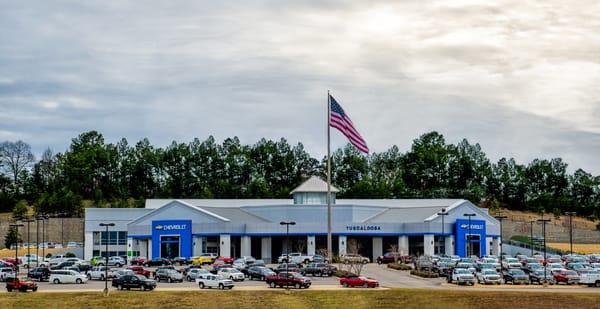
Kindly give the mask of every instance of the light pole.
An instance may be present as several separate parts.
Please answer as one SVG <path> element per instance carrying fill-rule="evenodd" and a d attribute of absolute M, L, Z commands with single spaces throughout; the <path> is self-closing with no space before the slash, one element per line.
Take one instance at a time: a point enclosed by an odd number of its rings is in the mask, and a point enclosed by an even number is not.
<path fill-rule="evenodd" d="M 18 258 L 18 251 L 19 237 L 18 228 L 24 226 L 23 224 L 15 223 L 11 224 L 8 225 L 16 229 L 15 250 L 15 269 L 17 275 L 19 273 Z"/>
<path fill-rule="evenodd" d="M 545 229 L 546 223 L 552 221 L 549 219 L 538 219 L 537 221 L 542 223 L 542 232 L 543 236 L 544 254 L 544 280 L 545 284 L 547 282 L 546 273 L 547 269 L 547 265 L 546 260 L 547 260 L 546 255 L 547 254 L 546 249 L 546 238 Z"/>
<path fill-rule="evenodd" d="M 468 256 L 469 258 L 472 254 L 472 250 L 471 235 L 471 217 L 476 216 L 476 214 L 474 213 L 467 213 L 469 214 L 464 214 L 464 216 L 468 217 L 468 233 L 467 237 L 468 245 Z"/>
<path fill-rule="evenodd" d="M 437 215 L 442 217 L 441 218 L 442 224 L 441 222 L 442 228 L 442 238 L 444 241 L 444 256 L 445 254 L 446 249 L 445 246 L 445 239 L 444 222 L 444 217 L 448 215 L 448 213 L 445 208 L 442 208 L 441 212 L 438 212 Z M 440 253 L 438 252 L 438 254 L 442 254 Z"/>
<path fill-rule="evenodd" d="M 534 246 L 535 244 L 533 238 L 533 225 L 536 221 L 535 220 L 531 220 L 530 223 L 530 240 L 531 254 L 532 258 L 534 254 Z"/>
<path fill-rule="evenodd" d="M 282 221 L 281 220 L 280 225 L 286 225 L 286 244 L 287 242 L 286 251 L 286 273 L 288 273 L 289 262 L 289 246 L 290 248 L 289 239 L 289 227 L 290 225 L 294 225 L 297 223 L 294 221 Z"/>
<path fill-rule="evenodd" d="M 502 249 L 503 243 L 503 220 L 509 218 L 505 215 L 498 215 L 494 217 L 500 222 L 500 269 L 502 272 L 503 254 L 503 247 Z"/>
<path fill-rule="evenodd" d="M 106 236 L 105 249 L 106 253 L 105 272 L 105 283 L 104 294 L 108 296 L 108 261 L 109 257 L 108 250 L 108 231 L 109 227 L 114 227 L 116 223 L 100 223 L 99 226 L 104 227 L 106 227 Z"/>
<path fill-rule="evenodd" d="M 38 257 L 36 261 L 36 267 L 39 267 L 39 221 L 38 217 L 35 218 L 36 224 L 36 256 Z"/>
<path fill-rule="evenodd" d="M 28 216 L 23 222 L 27 222 L 27 238 L 28 242 L 27 253 L 27 261 L 28 275 L 30 272 L 30 257 L 31 259 L 30 250 L 31 245 L 30 240 L 30 223 L 36 221 Z"/>
<path fill-rule="evenodd" d="M 573 253 L 573 246 L 572 227 L 572 217 L 576 215 L 576 212 L 565 212 L 565 214 L 569 216 L 569 226 L 570 234 L 569 232 L 570 248 L 570 254 L 572 257 Z"/>
<path fill-rule="evenodd" d="M 42 254 L 44 260 L 45 258 L 45 250 L 46 246 L 45 239 L 45 222 L 49 217 L 45 215 L 41 215 L 36 218 L 36 220 L 41 220 L 42 222 L 42 242 L 43 246 L 42 249 Z M 38 248 L 39 246 L 39 241 L 38 243 Z"/>

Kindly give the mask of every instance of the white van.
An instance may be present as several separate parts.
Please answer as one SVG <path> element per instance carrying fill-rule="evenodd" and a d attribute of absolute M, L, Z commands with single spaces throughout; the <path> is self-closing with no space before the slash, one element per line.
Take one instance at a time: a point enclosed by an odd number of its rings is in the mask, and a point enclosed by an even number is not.
<path fill-rule="evenodd" d="M 86 276 L 82 274 L 72 270 L 52 270 L 48 281 L 55 284 L 68 283 L 75 283 L 80 284 L 84 283 L 88 280 Z"/>

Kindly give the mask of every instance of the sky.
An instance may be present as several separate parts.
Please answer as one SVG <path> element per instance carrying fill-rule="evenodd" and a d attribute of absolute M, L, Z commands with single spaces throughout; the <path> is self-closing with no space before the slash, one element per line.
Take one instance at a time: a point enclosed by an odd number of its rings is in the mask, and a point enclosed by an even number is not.
<path fill-rule="evenodd" d="M 132 144 L 146 136 L 155 145 L 165 147 L 172 141 L 187 142 L 212 135 L 218 140 L 237 135 L 243 143 L 252 144 L 262 138 L 277 139 L 283 137 L 293 144 L 301 141 L 315 158 L 326 153 L 326 109 L 328 89 L 341 104 L 374 152 L 384 151 L 394 144 L 406 152 L 415 138 L 434 129 L 444 135 L 449 144 L 465 139 L 480 144 L 491 160 L 513 156 L 519 163 L 562 156 L 571 171 L 580 168 L 599 176 L 600 172 L 600 4 L 599 0 L 493 1 L 454 0 L 434 1 L 173 1 L 0 1 L 0 140 L 26 140 L 37 154 L 49 147 L 56 152 L 66 151 L 72 138 L 85 131 L 98 130 L 111 143 L 125 136 Z M 347 142 L 342 135 L 332 130 L 332 148 L 340 147 Z"/>

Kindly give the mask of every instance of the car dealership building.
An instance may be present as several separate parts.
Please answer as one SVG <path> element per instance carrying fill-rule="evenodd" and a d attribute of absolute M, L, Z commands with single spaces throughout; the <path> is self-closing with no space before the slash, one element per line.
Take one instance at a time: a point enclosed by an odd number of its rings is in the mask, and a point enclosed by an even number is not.
<path fill-rule="evenodd" d="M 251 255 L 269 262 L 288 250 L 314 254 L 322 252 L 327 246 L 327 184 L 318 177 L 312 177 L 291 192 L 292 199 L 151 199 L 146 201 L 145 208 L 89 208 L 85 210 L 85 234 L 84 255 L 87 260 L 93 256 L 120 255 L 153 257 L 189 257 L 208 252 L 237 257 Z M 334 256 L 349 253 L 359 253 L 372 259 L 388 251 L 394 250 L 406 255 L 456 254 L 462 256 L 468 255 L 470 243 L 472 253 L 478 255 L 498 254 L 500 246 L 500 223 L 484 209 L 477 207 L 468 201 L 460 199 L 335 199 L 335 193 L 339 191 L 332 186 L 332 228 Z M 293 221 L 297 224 L 290 227 L 289 236 L 280 221 Z M 100 223 L 114 223 L 107 234 Z M 443 209 L 447 212 L 445 216 L 438 215 Z"/>

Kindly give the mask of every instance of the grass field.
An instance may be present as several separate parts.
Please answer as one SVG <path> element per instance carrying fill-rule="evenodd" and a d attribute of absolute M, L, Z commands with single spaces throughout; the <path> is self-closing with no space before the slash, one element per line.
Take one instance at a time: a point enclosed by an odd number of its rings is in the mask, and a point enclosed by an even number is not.
<path fill-rule="evenodd" d="M 14 259 L 15 254 L 15 250 L 13 249 L 0 249 L 0 258 L 7 257 L 13 257 Z M 58 253 L 68 252 L 69 250 L 70 249 L 62 248 L 58 249 L 50 248 L 46 248 L 44 251 L 46 255 L 49 253 L 53 254 Z M 23 256 L 28 253 L 28 249 L 24 248 L 20 248 L 19 247 L 17 256 Z M 29 252 L 33 254 L 36 254 L 36 249 L 32 248 L 31 248 Z M 39 249 L 39 254 L 41 257 L 42 253 L 42 249 Z"/>
<path fill-rule="evenodd" d="M 498 292 L 398 289 L 374 291 L 355 289 L 340 291 L 292 291 L 287 294 L 284 290 L 262 291 L 201 291 L 179 292 L 113 292 L 106 298 L 100 293 L 9 293 L 0 295 L 0 308 L 157 308 L 269 308 L 273 307 L 290 308 L 455 308 L 600 308 L 600 294 L 585 294 Z"/>
<path fill-rule="evenodd" d="M 574 242 L 573 247 L 573 251 L 576 253 L 585 254 L 589 254 L 596 253 L 600 254 L 600 244 L 575 244 Z M 568 243 L 547 243 L 548 247 L 557 249 L 565 251 L 570 251 L 570 244 Z"/>

